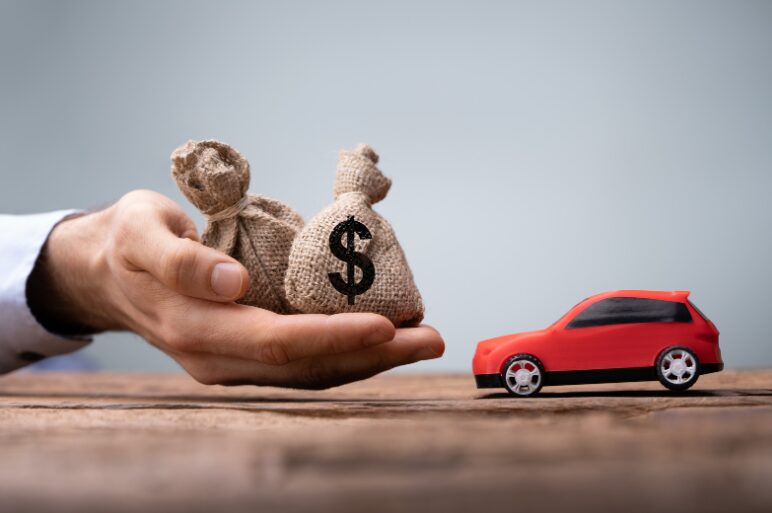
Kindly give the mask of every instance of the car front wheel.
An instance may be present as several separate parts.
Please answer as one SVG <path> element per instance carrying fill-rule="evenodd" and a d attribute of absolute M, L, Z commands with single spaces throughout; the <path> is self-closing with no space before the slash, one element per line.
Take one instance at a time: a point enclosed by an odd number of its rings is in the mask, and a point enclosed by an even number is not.
<path fill-rule="evenodd" d="M 657 360 L 656 367 L 657 376 L 662 385 L 671 390 L 678 391 L 682 391 L 688 389 L 697 381 L 699 374 L 699 363 L 697 358 L 692 351 L 684 347 L 674 347 L 668 349 L 661 354 Z"/>
<path fill-rule="evenodd" d="M 539 392 L 543 384 L 544 370 L 538 359 L 531 355 L 525 354 L 519 354 L 510 359 L 504 368 L 503 377 L 503 381 L 506 388 L 511 394 L 523 397 L 532 396 Z"/>

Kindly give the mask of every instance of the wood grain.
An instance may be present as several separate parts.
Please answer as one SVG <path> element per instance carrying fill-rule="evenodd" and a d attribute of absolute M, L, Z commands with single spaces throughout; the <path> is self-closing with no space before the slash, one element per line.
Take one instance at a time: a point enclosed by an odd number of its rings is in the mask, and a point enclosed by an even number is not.
<path fill-rule="evenodd" d="M 653 383 L 546 388 L 539 398 L 519 399 L 475 389 L 470 375 L 391 374 L 328 391 L 314 392 L 247 387 L 205 387 L 179 375 L 51 374 L 15 374 L 0 379 L 0 511 L 115 512 L 162 511 L 430 511 L 667 511 L 772 511 L 772 371 L 729 371 L 704 377 L 688 393 L 674 394 Z"/>

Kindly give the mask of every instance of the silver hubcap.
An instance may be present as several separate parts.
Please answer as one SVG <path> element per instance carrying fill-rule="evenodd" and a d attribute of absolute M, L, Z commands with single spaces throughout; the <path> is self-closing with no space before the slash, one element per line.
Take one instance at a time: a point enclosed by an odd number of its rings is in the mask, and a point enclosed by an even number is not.
<path fill-rule="evenodd" d="M 533 362 L 523 359 L 519 359 L 512 362 L 506 371 L 505 378 L 510 389 L 519 395 L 529 395 L 539 388 L 541 381 L 541 374 L 538 367 Z"/>
<path fill-rule="evenodd" d="M 667 381 L 673 384 L 683 384 L 688 382 L 693 379 L 696 373 L 696 362 L 693 356 L 685 350 L 679 349 L 674 349 L 667 352 L 662 360 L 660 368 L 661 373 Z"/>

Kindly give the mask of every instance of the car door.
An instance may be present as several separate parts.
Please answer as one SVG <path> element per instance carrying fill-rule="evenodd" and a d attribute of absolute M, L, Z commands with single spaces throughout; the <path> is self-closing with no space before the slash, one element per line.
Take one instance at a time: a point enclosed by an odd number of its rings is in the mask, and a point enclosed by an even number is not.
<path fill-rule="evenodd" d="M 603 299 L 590 305 L 568 322 L 556 337 L 558 347 L 557 370 L 578 370 L 611 369 L 645 366 L 650 350 L 650 338 L 645 317 L 640 315 L 638 298 L 622 297 L 612 297 Z"/>
<path fill-rule="evenodd" d="M 559 356 L 557 364 L 558 368 L 551 370 L 586 370 L 611 369 L 632 366 L 631 362 L 635 360 L 630 353 L 629 338 L 634 335 L 629 325 L 619 324 L 617 325 L 608 325 L 565 329 L 559 337 Z"/>

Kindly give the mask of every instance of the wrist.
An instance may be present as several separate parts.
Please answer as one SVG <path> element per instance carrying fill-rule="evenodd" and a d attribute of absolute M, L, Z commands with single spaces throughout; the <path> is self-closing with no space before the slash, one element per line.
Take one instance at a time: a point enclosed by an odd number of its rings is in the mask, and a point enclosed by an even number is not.
<path fill-rule="evenodd" d="M 91 214 L 76 214 L 66 218 L 54 227 L 43 247 L 27 283 L 27 298 L 31 310 L 40 323 L 48 330 L 61 335 L 83 335 L 119 328 L 108 313 L 104 258 L 100 243 L 106 239 L 100 236 L 102 221 L 102 212 Z"/>

